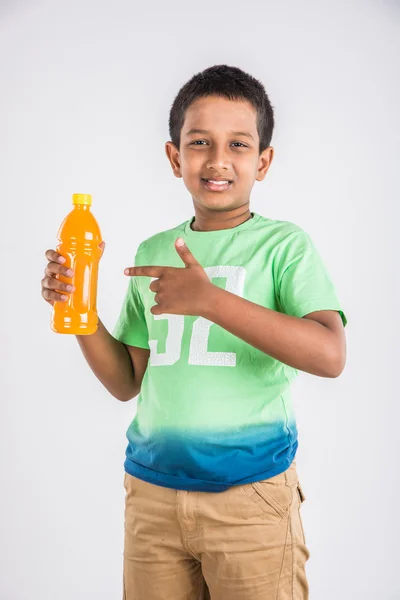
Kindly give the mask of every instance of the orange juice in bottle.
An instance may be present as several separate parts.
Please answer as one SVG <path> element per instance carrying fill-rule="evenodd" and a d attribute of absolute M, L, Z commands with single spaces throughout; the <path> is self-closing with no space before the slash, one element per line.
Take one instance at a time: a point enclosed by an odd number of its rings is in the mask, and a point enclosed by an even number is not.
<path fill-rule="evenodd" d="M 57 279 L 75 286 L 75 291 L 68 294 L 63 291 L 62 293 L 69 296 L 67 301 L 54 302 L 51 323 L 52 330 L 58 333 L 65 333 L 78 335 L 93 334 L 97 329 L 98 321 L 96 301 L 97 295 L 98 267 L 102 252 L 99 246 L 102 240 L 99 226 L 91 211 L 91 194 L 73 194 L 73 201 L 74 208 L 63 221 L 58 232 L 59 243 L 56 248 L 57 252 L 66 258 L 66 262 L 62 265 L 75 271 L 71 279 L 57 274 Z"/>

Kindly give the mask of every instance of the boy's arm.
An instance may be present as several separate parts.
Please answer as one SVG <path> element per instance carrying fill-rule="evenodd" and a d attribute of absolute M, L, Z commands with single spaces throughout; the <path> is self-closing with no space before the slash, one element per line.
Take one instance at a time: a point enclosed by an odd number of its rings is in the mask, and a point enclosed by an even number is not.
<path fill-rule="evenodd" d="M 128 346 L 114 338 L 99 319 L 97 332 L 90 335 L 76 335 L 77 339 L 85 358 L 93 372 L 99 380 L 113 396 L 122 401 L 128 400 L 134 397 L 139 393 L 143 376 L 146 369 L 149 356 L 149 350 Z M 55 301 L 66 302 L 67 296 L 63 294 L 73 291 L 67 285 L 56 278 L 58 274 L 70 278 L 74 274 L 64 264 L 66 259 L 54 250 L 47 250 L 46 255 L 48 262 L 45 271 L 45 276 L 42 280 L 42 296 L 52 307 Z"/>
<path fill-rule="evenodd" d="M 126 346 L 111 335 L 99 319 L 97 331 L 91 335 L 76 336 L 78 342 L 85 358 L 91 369 L 95 375 L 108 391 L 117 399 L 123 401 L 129 400 L 137 395 L 140 390 L 140 382 L 136 376 L 136 364 L 133 363 L 133 357 Z"/>
<path fill-rule="evenodd" d="M 342 319 L 337 311 L 325 310 L 310 313 L 301 318 L 278 312 L 259 305 L 214 285 L 209 293 L 209 301 L 202 316 L 217 324 L 257 349 L 288 365 L 300 370 L 323 377 L 337 378 L 343 371 L 346 358 L 346 344 Z"/>
<path fill-rule="evenodd" d="M 153 315 L 172 314 L 201 316 L 217 324 L 249 344 L 281 362 L 300 370 L 323 377 L 338 377 L 344 369 L 346 350 L 344 331 L 344 321 L 337 310 L 315 310 L 315 305 L 327 302 L 334 306 L 338 304 L 331 283 L 321 262 L 308 237 L 304 238 L 303 232 L 302 239 L 298 238 L 297 243 L 290 246 L 290 256 L 285 256 L 286 268 L 280 278 L 279 288 L 280 302 L 286 312 L 278 312 L 257 304 L 213 284 L 204 269 L 192 254 L 182 238 L 175 239 L 175 247 L 186 268 L 151 265 L 136 266 L 124 270 L 127 276 L 153 277 L 148 289 L 156 293 L 154 297 L 156 304 L 149 309 Z M 318 302 L 309 300 L 310 291 L 319 290 Z M 293 311 L 301 305 L 306 315 L 294 316 Z M 310 281 L 308 287 L 302 285 L 306 276 Z M 314 303 L 314 311 L 309 309 Z"/>

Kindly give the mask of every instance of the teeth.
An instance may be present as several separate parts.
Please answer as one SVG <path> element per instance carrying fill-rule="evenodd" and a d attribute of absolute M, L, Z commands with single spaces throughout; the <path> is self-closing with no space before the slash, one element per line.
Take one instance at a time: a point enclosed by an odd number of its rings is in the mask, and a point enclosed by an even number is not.
<path fill-rule="evenodd" d="M 229 181 L 228 180 L 224 181 L 220 181 L 206 180 L 208 182 L 218 185 L 223 185 L 229 183 Z"/>

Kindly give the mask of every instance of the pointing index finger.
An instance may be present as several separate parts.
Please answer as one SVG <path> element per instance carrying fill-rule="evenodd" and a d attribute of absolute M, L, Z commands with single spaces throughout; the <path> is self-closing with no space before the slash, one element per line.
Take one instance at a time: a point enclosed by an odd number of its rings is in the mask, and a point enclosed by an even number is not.
<path fill-rule="evenodd" d="M 126 268 L 124 272 L 126 275 L 133 276 L 142 276 L 155 277 L 159 277 L 164 274 L 168 267 L 154 266 L 140 266 L 134 267 Z"/>

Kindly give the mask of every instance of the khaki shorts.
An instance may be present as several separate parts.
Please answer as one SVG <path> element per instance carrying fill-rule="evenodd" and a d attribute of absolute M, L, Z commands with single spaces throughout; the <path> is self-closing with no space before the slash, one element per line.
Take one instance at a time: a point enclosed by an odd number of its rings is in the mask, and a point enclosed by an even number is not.
<path fill-rule="evenodd" d="M 125 473 L 125 527 L 123 587 L 125 600 L 249 600 L 306 600 L 309 596 L 305 565 L 309 557 L 300 514 L 300 507 L 305 498 L 299 483 L 294 461 L 286 471 L 269 479 L 231 487 L 222 493 L 176 490 L 152 484 Z"/>

